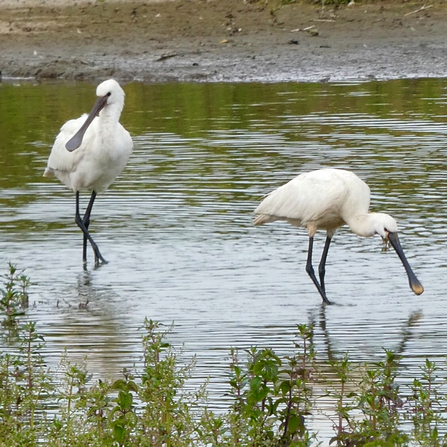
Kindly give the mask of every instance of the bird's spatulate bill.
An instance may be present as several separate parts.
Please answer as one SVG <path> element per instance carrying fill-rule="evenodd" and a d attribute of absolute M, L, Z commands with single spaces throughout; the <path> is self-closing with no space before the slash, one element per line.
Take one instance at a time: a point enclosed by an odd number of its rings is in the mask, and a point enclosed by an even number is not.
<path fill-rule="evenodd" d="M 398 255 L 406 271 L 408 277 L 411 290 L 417 295 L 421 295 L 423 293 L 424 289 L 422 285 L 417 278 L 411 268 L 406 258 L 400 243 L 397 233 L 390 232 L 388 235 L 388 239 Z"/>
<path fill-rule="evenodd" d="M 87 129 L 94 119 L 99 113 L 106 104 L 108 96 L 104 96 L 97 99 L 92 109 L 85 122 L 74 136 L 67 142 L 65 146 L 67 150 L 71 152 L 75 150 L 81 146 L 84 135 Z"/>

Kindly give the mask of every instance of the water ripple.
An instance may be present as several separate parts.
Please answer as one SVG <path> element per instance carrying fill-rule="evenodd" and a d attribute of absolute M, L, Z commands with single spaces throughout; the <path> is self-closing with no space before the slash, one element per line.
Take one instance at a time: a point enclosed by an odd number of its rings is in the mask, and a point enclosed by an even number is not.
<path fill-rule="evenodd" d="M 23 168 L 23 156 L 7 155 L 0 194 L 0 252 L 3 265 L 12 260 L 32 278 L 30 319 L 35 319 L 47 342 L 46 355 L 50 364 L 56 365 L 64 346 L 76 360 L 86 357 L 89 368 L 98 376 L 117 375 L 122 367 L 141 363 L 140 341 L 143 316 L 174 326 L 170 339 L 176 346 L 184 346 L 183 358 L 197 354 L 198 362 L 193 384 L 212 376 L 210 390 L 215 408 L 224 410 L 229 347 L 243 350 L 253 345 L 272 347 L 284 355 L 293 350 L 297 323 L 315 322 L 315 344 L 321 363 L 348 350 L 353 361 L 382 360 L 383 348 L 400 350 L 404 356 L 403 371 L 409 382 L 426 355 L 441 360 L 446 356 L 447 320 L 443 272 L 447 265 L 446 240 L 447 202 L 446 167 L 447 128 L 441 106 L 437 114 L 420 113 L 422 100 L 427 108 L 443 102 L 422 94 L 417 104 L 411 94 L 403 101 L 408 85 L 389 87 L 400 99 L 369 89 L 370 84 L 318 85 L 296 95 L 291 86 L 215 86 L 216 90 L 237 88 L 243 99 L 203 111 L 167 107 L 168 97 L 153 106 L 158 108 L 145 122 L 147 101 L 133 101 L 131 90 L 127 106 L 135 120 L 127 125 L 134 136 L 135 150 L 126 169 L 108 192 L 96 200 L 91 231 L 109 264 L 98 269 L 81 269 L 81 235 L 74 223 L 74 196 L 60 184 L 41 179 L 48 149 L 43 142 L 53 139 L 56 129 L 35 129 L 35 139 L 29 143 L 35 157 Z M 343 228 L 336 233 L 327 264 L 327 290 L 335 305 L 322 310 L 319 296 L 304 270 L 307 246 L 306 233 L 282 222 L 255 229 L 252 224 L 253 211 L 262 196 L 300 172 L 328 165 L 351 169 L 368 182 L 372 192 L 372 210 L 388 212 L 398 219 L 403 248 L 426 290 L 419 298 L 411 294 L 402 265 L 392 250 L 383 251 L 380 238 L 362 239 Z M 330 423 L 315 415 L 314 426 L 330 436 Z M 316 250 L 322 249 L 324 234 L 316 236 Z M 365 111 L 365 99 L 381 112 Z M 145 86 L 139 90 L 142 98 L 154 87 Z"/>

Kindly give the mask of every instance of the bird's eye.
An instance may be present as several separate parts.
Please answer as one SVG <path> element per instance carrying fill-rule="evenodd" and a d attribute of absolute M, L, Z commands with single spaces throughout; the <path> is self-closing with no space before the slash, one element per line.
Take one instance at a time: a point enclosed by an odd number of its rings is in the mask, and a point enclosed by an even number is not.
<path fill-rule="evenodd" d="M 110 97 L 111 96 L 111 92 L 108 92 L 106 96 Z"/>

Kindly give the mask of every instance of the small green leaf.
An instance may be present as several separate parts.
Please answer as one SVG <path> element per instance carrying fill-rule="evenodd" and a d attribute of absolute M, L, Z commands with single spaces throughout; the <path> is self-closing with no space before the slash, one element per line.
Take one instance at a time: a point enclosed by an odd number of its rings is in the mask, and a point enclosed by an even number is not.
<path fill-rule="evenodd" d="M 115 424 L 113 428 L 113 436 L 116 441 L 121 444 L 123 441 L 125 437 L 126 432 L 125 428 L 121 425 L 119 424 Z"/>
<path fill-rule="evenodd" d="M 124 379 L 118 379 L 112 384 L 111 389 L 114 390 L 127 390 L 127 385 Z"/>
<path fill-rule="evenodd" d="M 133 401 L 133 397 L 132 394 L 124 391 L 120 391 L 116 400 L 117 403 L 121 409 L 127 411 L 131 409 Z"/>

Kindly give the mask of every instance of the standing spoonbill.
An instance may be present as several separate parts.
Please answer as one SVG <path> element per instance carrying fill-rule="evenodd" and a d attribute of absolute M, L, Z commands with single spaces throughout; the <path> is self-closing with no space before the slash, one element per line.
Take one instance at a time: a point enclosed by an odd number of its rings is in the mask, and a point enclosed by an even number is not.
<path fill-rule="evenodd" d="M 64 124 L 56 138 L 50 154 L 44 176 L 49 177 L 55 176 L 76 194 L 76 202 L 75 221 L 82 231 L 84 236 L 83 243 L 83 263 L 87 262 L 87 239 L 90 243 L 95 254 L 95 265 L 107 262 L 103 257 L 88 230 L 92 208 L 97 194 L 105 191 L 122 171 L 127 163 L 133 149 L 133 143 L 130 135 L 119 122 L 120 117 L 124 104 L 125 93 L 115 80 L 111 79 L 101 83 L 96 90 L 97 99 L 89 115 L 85 114 Z M 82 219 L 79 209 L 79 193 L 83 190 L 91 191 L 91 198 Z"/>
<path fill-rule="evenodd" d="M 307 228 L 309 236 L 309 243 L 306 270 L 326 304 L 331 304 L 326 295 L 324 278 L 325 274 L 325 267 L 330 243 L 337 228 L 343 225 L 347 224 L 353 232 L 362 237 L 369 237 L 379 234 L 385 241 L 389 241 L 399 256 L 408 276 L 410 287 L 415 294 L 419 295 L 423 293 L 423 287 L 413 272 L 402 250 L 397 233 L 397 223 L 390 215 L 382 213 L 369 213 L 370 195 L 370 190 L 367 184 L 350 171 L 339 169 L 326 168 L 299 175 L 287 183 L 268 194 L 255 210 L 257 216 L 254 221 L 255 226 L 278 220 L 285 220 L 294 226 Z M 312 263 L 312 253 L 314 237 L 318 229 L 326 230 L 327 236 L 319 267 L 320 283 L 316 278 Z"/>

